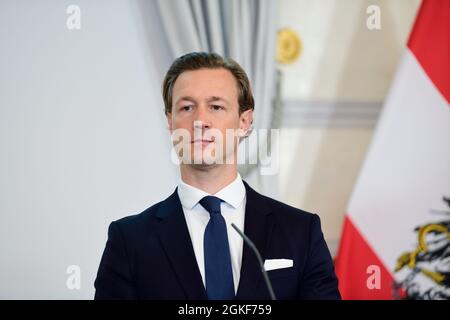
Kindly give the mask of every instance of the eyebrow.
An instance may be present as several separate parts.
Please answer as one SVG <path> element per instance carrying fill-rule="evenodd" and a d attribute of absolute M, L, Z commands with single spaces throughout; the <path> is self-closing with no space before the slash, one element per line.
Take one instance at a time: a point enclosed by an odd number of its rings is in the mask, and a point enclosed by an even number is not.
<path fill-rule="evenodd" d="M 217 96 L 209 96 L 211 97 L 207 97 L 206 100 L 207 102 L 222 101 L 228 104 L 229 104 L 228 100 L 224 98 Z M 177 100 L 175 104 L 177 104 L 181 101 L 190 101 L 195 103 L 196 101 L 197 100 L 190 96 L 183 96 Z"/>
<path fill-rule="evenodd" d="M 222 101 L 226 103 L 229 103 L 227 99 L 221 97 L 215 96 L 210 96 L 212 97 L 208 97 L 206 100 L 207 102 Z"/>

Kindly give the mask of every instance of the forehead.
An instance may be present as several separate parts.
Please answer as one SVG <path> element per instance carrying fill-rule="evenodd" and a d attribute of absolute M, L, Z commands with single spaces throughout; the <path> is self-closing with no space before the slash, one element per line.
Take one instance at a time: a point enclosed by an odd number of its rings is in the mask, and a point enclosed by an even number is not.
<path fill-rule="evenodd" d="M 178 97 L 186 95 L 194 96 L 199 98 L 208 96 L 225 96 L 229 98 L 236 98 L 237 100 L 238 92 L 237 81 L 232 73 L 228 70 L 223 68 L 217 69 L 203 69 L 188 71 L 186 71 L 180 74 L 174 84 L 173 89 L 173 102 Z"/>

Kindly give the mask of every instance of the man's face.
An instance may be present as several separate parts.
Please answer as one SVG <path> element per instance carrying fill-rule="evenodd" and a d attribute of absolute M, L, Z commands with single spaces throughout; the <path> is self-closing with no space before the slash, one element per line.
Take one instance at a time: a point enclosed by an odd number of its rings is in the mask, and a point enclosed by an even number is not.
<path fill-rule="evenodd" d="M 180 132 L 188 133 L 187 138 L 184 134 L 181 139 L 174 138 L 174 145 L 181 141 L 175 149 L 183 148 L 182 156 L 183 162 L 189 161 L 193 163 L 203 165 L 207 164 L 224 163 L 229 160 L 236 161 L 236 155 L 239 138 L 235 135 L 233 136 L 229 134 L 238 131 L 241 135 L 247 131 L 252 122 L 252 110 L 247 110 L 240 115 L 239 113 L 237 81 L 229 70 L 222 69 L 201 69 L 193 71 L 186 71 L 179 75 L 173 86 L 172 99 L 172 112 L 167 114 L 169 129 L 173 136 L 179 136 Z"/>

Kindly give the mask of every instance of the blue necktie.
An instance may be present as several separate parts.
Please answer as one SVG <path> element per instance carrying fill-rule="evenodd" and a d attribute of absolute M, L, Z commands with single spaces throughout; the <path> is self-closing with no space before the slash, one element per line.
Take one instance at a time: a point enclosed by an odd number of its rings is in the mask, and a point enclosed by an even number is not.
<path fill-rule="evenodd" d="M 230 300 L 235 298 L 231 260 L 225 220 L 221 214 L 220 205 L 222 200 L 213 196 L 207 196 L 198 201 L 210 214 L 210 219 L 206 227 L 204 235 L 204 249 L 205 271 L 206 292 L 209 300 Z"/>

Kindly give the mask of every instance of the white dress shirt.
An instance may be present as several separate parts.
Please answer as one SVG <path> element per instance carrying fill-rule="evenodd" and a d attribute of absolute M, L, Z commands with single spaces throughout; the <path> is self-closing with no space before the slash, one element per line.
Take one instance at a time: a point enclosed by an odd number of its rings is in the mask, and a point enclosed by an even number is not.
<path fill-rule="evenodd" d="M 226 224 L 231 258 L 234 287 L 236 294 L 238 287 L 242 260 L 243 240 L 230 224 L 234 223 L 239 229 L 244 230 L 244 224 L 246 197 L 246 191 L 242 179 L 238 173 L 236 179 L 214 195 L 224 201 L 221 204 L 221 213 L 224 218 Z M 198 203 L 202 198 L 211 194 L 187 184 L 180 179 L 178 186 L 178 193 L 183 209 L 198 266 L 201 274 L 204 286 L 206 287 L 205 282 L 204 249 L 203 242 L 205 230 L 210 218 L 210 214 Z"/>

